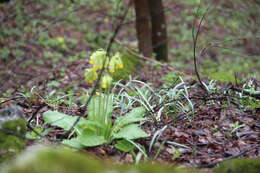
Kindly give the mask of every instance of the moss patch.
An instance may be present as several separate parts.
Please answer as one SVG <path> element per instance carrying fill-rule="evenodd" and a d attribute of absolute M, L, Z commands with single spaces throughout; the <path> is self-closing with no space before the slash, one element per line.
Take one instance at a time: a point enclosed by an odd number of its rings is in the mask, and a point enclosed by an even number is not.
<path fill-rule="evenodd" d="M 0 110 L 0 163 L 4 162 L 3 161 L 11 159 L 13 157 L 22 150 L 24 149 L 25 145 L 25 138 L 24 138 L 26 131 L 26 122 L 23 118 L 23 113 L 22 111 L 19 107 L 13 106 Z"/>
<path fill-rule="evenodd" d="M 220 167 L 215 168 L 214 173 L 246 173 L 244 172 L 253 173 L 259 173 L 260 167 L 260 159 L 233 159 L 235 160 L 230 160 L 222 163 L 218 166 Z"/>
<path fill-rule="evenodd" d="M 148 163 L 136 165 L 117 165 L 110 162 L 101 162 L 101 161 L 85 155 L 81 153 L 73 151 L 70 149 L 65 148 L 49 147 L 39 147 L 39 146 L 35 149 L 31 149 L 19 157 L 19 158 L 5 166 L 4 171 L 6 173 L 25 173 L 29 172 L 38 173 L 52 173 L 56 172 L 69 173 L 81 173 L 85 172 L 98 173 L 112 172 L 119 173 L 127 173 L 131 172 L 142 173 L 195 173 L 200 171 L 187 169 L 183 167 L 168 167 L 157 164 Z"/>
<path fill-rule="evenodd" d="M 234 74 L 233 74 L 230 72 L 214 72 L 209 74 L 209 78 L 221 81 L 222 82 L 232 82 L 232 83 L 236 82 L 236 78 L 235 78 Z"/>

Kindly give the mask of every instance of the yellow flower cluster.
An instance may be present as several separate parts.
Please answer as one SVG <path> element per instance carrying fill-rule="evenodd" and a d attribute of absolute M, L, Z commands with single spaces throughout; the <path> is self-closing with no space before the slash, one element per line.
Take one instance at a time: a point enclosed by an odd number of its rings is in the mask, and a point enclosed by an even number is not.
<path fill-rule="evenodd" d="M 113 81 L 113 79 L 109 73 L 107 72 L 114 73 L 116 70 L 121 69 L 124 67 L 124 66 L 119 53 L 117 53 L 113 56 L 111 58 L 109 63 L 106 55 L 106 51 L 102 50 L 104 49 L 100 49 L 96 51 L 90 56 L 90 58 L 89 63 L 92 64 L 92 68 L 88 69 L 85 69 L 85 78 L 86 82 L 91 83 L 93 83 L 98 77 L 97 71 L 100 70 L 104 67 L 105 69 L 105 73 L 102 77 L 100 83 L 100 87 L 105 89 L 110 87 Z"/>
<path fill-rule="evenodd" d="M 117 53 L 111 58 L 108 68 L 109 72 L 114 73 L 117 69 L 121 69 L 125 66 L 123 66 L 123 61 L 122 63 L 121 57 L 119 53 Z"/>
<path fill-rule="evenodd" d="M 65 41 L 66 40 L 62 37 L 56 37 L 56 40 L 60 43 L 64 43 Z"/>
<path fill-rule="evenodd" d="M 105 89 L 109 87 L 112 83 L 113 79 L 109 74 L 105 74 L 102 78 L 101 80 L 100 87 Z"/>
<path fill-rule="evenodd" d="M 91 68 L 95 71 L 101 70 L 103 66 L 103 65 L 107 65 L 103 63 L 105 62 L 103 61 L 107 61 L 106 58 L 106 52 L 102 49 L 100 49 L 96 51 L 90 56 L 90 61 L 88 62 L 94 66 Z"/>
<path fill-rule="evenodd" d="M 98 76 L 96 72 L 97 71 L 95 71 L 91 69 L 85 69 L 85 74 L 84 74 L 86 82 L 91 83 L 95 82 L 93 81 L 96 80 Z"/>

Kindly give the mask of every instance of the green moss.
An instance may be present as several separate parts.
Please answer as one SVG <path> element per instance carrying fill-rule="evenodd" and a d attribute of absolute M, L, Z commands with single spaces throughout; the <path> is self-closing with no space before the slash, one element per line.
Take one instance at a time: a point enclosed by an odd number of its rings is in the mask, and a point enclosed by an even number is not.
<path fill-rule="evenodd" d="M 154 164 L 148 163 L 143 163 L 145 164 L 140 164 L 135 167 L 132 167 L 132 169 L 134 168 L 138 170 L 137 172 L 142 173 L 199 173 L 200 171 L 193 169 L 189 169 L 183 166 L 178 166 L 174 167 L 170 166 L 162 166 L 162 164 L 157 164 L 159 163 Z M 128 171 L 123 171 L 126 172 Z"/>
<path fill-rule="evenodd" d="M 1 122 L 0 127 L 0 163 L 1 163 L 12 158 L 24 149 L 26 143 L 24 138 L 26 131 L 26 123 L 24 119 L 20 118 L 19 118 L 15 120 L 10 120 L 5 122 Z"/>
<path fill-rule="evenodd" d="M 157 164 L 147 163 L 137 165 L 117 165 L 110 162 L 102 162 L 98 160 L 81 153 L 66 148 L 48 147 L 39 147 L 39 146 L 30 149 L 15 160 L 6 165 L 5 166 L 2 171 L 5 173 L 25 173 L 29 172 L 38 173 L 54 173 L 58 172 L 67 173 L 84 173 L 82 172 L 99 173 L 111 172 L 118 173 L 127 173 L 131 172 L 142 173 L 195 173 L 200 171 L 187 169 L 183 167 L 168 167 Z"/>
<path fill-rule="evenodd" d="M 26 130 L 26 123 L 24 119 L 18 118 L 20 119 L 12 120 L 8 121 L 4 123 L 1 125 L 1 129 L 5 129 L 7 132 L 8 130 L 11 135 L 14 134 L 17 136 L 23 136 L 25 134 Z"/>
<path fill-rule="evenodd" d="M 4 172 L 13 173 L 26 173 L 30 172 L 39 173 L 49 173 L 60 172 L 64 173 L 89 172 L 100 172 L 102 166 L 99 162 L 95 160 L 78 153 L 74 152 L 69 149 L 64 149 L 40 147 L 40 148 L 35 147 L 31 149 L 18 158 L 18 159 L 7 168 L 6 168 Z"/>
<path fill-rule="evenodd" d="M 222 163 L 216 168 L 214 169 L 214 173 L 246 173 L 244 172 L 253 173 L 259 173 L 260 167 L 260 159 L 235 159 L 227 161 L 226 161 Z"/>
<path fill-rule="evenodd" d="M 209 74 L 209 78 L 221 81 L 222 82 L 236 82 L 236 78 L 235 78 L 234 74 L 233 74 L 230 72 L 214 72 Z"/>
<path fill-rule="evenodd" d="M 2 162 L 10 159 L 17 155 L 23 148 L 24 150 L 25 143 L 26 142 L 22 139 L 18 137 L 9 135 L 6 135 L 2 133 L 0 133 L 0 155 L 0 163 L 2 163 Z M 1 139 L 4 139 L 4 141 L 2 140 Z"/>

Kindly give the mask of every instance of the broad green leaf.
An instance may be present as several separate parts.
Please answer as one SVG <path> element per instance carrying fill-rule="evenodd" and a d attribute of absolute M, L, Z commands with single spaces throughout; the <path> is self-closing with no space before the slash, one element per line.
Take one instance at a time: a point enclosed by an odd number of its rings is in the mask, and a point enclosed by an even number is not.
<path fill-rule="evenodd" d="M 130 124 L 132 125 L 128 125 L 122 128 L 118 133 L 114 133 L 113 136 L 114 139 L 120 139 L 118 138 L 129 139 L 136 139 L 150 136 L 142 130 L 139 126 L 138 124 Z"/>
<path fill-rule="evenodd" d="M 97 135 L 97 131 L 101 128 L 99 127 L 95 128 L 87 128 L 82 131 L 82 135 L 87 136 L 96 136 L 94 135 L 99 136 L 101 135 Z"/>
<path fill-rule="evenodd" d="M 45 113 L 44 111 L 43 118 L 45 122 L 46 123 L 50 124 L 54 126 L 57 126 L 64 129 L 65 130 L 69 130 L 75 121 L 76 121 L 77 117 L 75 117 L 62 113 L 61 113 L 57 111 L 46 111 Z"/>
<path fill-rule="evenodd" d="M 115 127 L 114 125 L 113 131 L 116 133 L 121 128 L 125 126 L 136 122 L 145 121 L 146 119 L 147 118 L 143 118 L 144 113 L 145 115 L 146 109 L 143 107 L 138 107 L 136 108 L 135 108 L 125 115 L 123 116 L 118 117 L 115 122 Z"/>
<path fill-rule="evenodd" d="M 86 135 L 82 135 L 79 137 L 79 141 L 81 145 L 88 147 L 96 146 L 101 145 L 105 143 L 107 143 L 107 142 L 104 137 L 105 136 L 99 136 L 95 135 L 91 136 Z"/>
<path fill-rule="evenodd" d="M 124 152 L 129 152 L 133 150 L 134 148 L 133 144 L 128 141 L 123 139 L 124 140 L 119 140 L 115 145 L 115 147 L 119 150 L 123 151 Z"/>
<path fill-rule="evenodd" d="M 98 122 L 96 122 L 89 120 L 83 120 L 82 122 L 81 120 L 77 126 L 80 130 L 81 128 L 82 134 L 85 134 L 87 130 L 88 132 L 89 130 L 95 132 L 93 131 L 97 131 L 97 129 L 99 129 L 103 127 L 103 125 Z"/>
<path fill-rule="evenodd" d="M 66 140 L 63 140 L 62 143 L 63 144 L 67 145 L 74 148 L 83 148 L 84 146 L 80 144 L 79 138 L 77 138 L 79 137 L 70 139 Z"/>
<path fill-rule="evenodd" d="M 79 117 L 69 115 L 62 113 L 61 113 L 57 111 L 46 111 L 45 113 L 44 111 L 43 117 L 44 121 L 49 124 L 55 126 L 62 128 L 65 130 L 69 130 L 77 119 Z M 82 129 L 82 128 L 79 127 L 85 126 L 90 123 L 90 124 L 92 123 L 87 121 L 82 118 L 81 118 L 79 122 L 74 128 L 78 134 L 80 134 Z"/>

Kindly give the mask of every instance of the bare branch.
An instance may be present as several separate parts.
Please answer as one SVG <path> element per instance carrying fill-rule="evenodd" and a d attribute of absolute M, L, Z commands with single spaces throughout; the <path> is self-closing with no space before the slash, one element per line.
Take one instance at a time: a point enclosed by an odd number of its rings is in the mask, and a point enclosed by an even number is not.
<path fill-rule="evenodd" d="M 195 33 L 195 25 L 196 17 L 195 17 L 192 30 L 193 46 L 193 55 L 194 67 L 196 75 L 201 87 L 207 92 L 207 90 L 203 84 L 202 79 L 201 81 L 200 73 L 199 75 L 197 64 L 196 51 L 198 39 L 200 32 L 203 20 L 204 20 L 211 6 L 211 3 L 207 8 L 202 17 L 200 20 L 198 28 L 196 34 Z M 198 10 L 200 9 L 199 7 Z"/>

